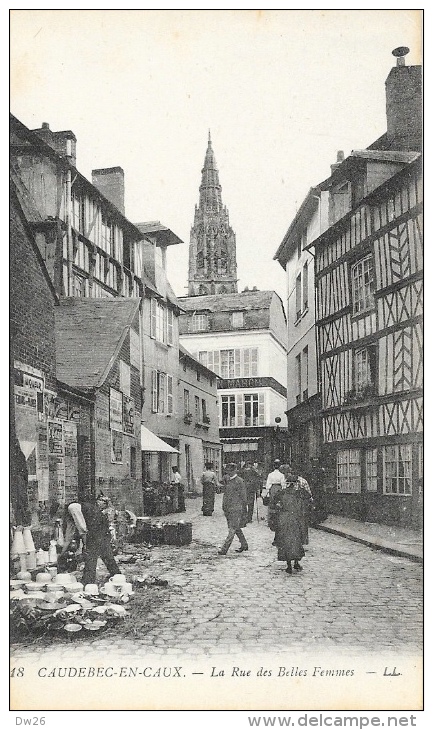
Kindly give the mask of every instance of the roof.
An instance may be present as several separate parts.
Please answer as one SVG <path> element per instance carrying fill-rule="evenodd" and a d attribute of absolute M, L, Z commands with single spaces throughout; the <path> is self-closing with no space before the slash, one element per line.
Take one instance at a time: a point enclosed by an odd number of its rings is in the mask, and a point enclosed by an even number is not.
<path fill-rule="evenodd" d="M 55 310 L 57 379 L 67 385 L 88 390 L 100 387 L 104 382 L 113 364 L 138 309 L 140 300 L 124 298 L 67 298 L 60 300 L 60 305 Z"/>
<path fill-rule="evenodd" d="M 218 294 L 188 297 L 179 297 L 180 307 L 188 313 L 196 311 L 223 312 L 268 309 L 275 294 L 275 291 L 255 291 L 251 290 L 247 292 Z"/>
<path fill-rule="evenodd" d="M 320 203 L 319 202 L 320 187 L 311 187 L 304 199 L 300 207 L 290 225 L 284 237 L 273 258 L 274 260 L 278 260 L 284 269 L 283 260 L 287 263 L 288 255 L 287 251 L 290 243 L 291 236 L 298 234 L 298 230 L 300 226 L 304 226 Z"/>
<path fill-rule="evenodd" d="M 14 133 L 15 133 L 26 140 L 26 145 L 18 144 L 12 141 L 10 147 L 12 160 L 14 154 L 30 154 L 32 147 L 38 149 L 47 157 L 71 170 L 73 180 L 76 185 L 80 184 L 95 197 L 99 198 L 105 208 L 110 210 L 110 214 L 116 219 L 122 227 L 126 228 L 134 240 L 140 240 L 141 236 L 141 231 L 123 215 L 121 211 L 99 191 L 100 190 L 88 180 L 77 169 L 65 156 L 60 154 L 33 131 L 29 129 L 19 120 L 14 115 L 10 114 L 11 139 Z"/>
<path fill-rule="evenodd" d="M 191 362 L 196 369 L 200 370 L 209 377 L 218 377 L 217 374 L 207 367 L 196 358 L 186 349 L 179 343 L 179 359 L 185 358 L 187 360 Z"/>
<path fill-rule="evenodd" d="M 351 169 L 362 161 L 397 163 L 397 164 L 406 165 L 416 160 L 421 154 L 415 151 L 385 150 L 377 149 L 364 149 L 360 150 L 352 150 L 351 154 L 344 159 L 333 171 L 331 175 L 325 180 L 316 186 L 319 190 L 328 190 L 339 178 L 348 174 Z"/>
<path fill-rule="evenodd" d="M 178 244 L 183 242 L 172 230 L 162 224 L 158 221 L 154 221 L 150 222 L 144 222 L 135 224 L 143 235 L 154 234 L 158 246 L 159 245 L 166 246 Z"/>

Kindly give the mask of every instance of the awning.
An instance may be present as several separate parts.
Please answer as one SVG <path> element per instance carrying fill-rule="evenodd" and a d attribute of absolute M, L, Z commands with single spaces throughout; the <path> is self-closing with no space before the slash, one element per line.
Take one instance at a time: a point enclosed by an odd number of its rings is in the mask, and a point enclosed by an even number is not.
<path fill-rule="evenodd" d="M 175 449 L 171 446 L 158 437 L 152 432 L 148 429 L 145 426 L 141 425 L 141 450 L 148 452 L 160 452 L 179 453 L 179 451 Z"/>
<path fill-rule="evenodd" d="M 246 442 L 247 441 L 253 442 L 257 442 L 263 438 L 260 436 L 250 437 L 246 436 L 244 437 L 225 437 L 227 438 L 221 437 L 220 440 L 221 442 L 226 443 Z"/>

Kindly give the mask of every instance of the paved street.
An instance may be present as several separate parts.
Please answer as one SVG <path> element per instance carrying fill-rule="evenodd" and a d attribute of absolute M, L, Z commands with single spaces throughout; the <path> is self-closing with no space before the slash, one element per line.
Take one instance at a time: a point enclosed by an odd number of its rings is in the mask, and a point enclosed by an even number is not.
<path fill-rule="evenodd" d="M 52 654 L 76 660 L 110 649 L 110 657 L 137 654 L 138 646 L 147 654 L 211 657 L 215 655 L 294 650 L 345 648 L 381 651 L 394 650 L 419 653 L 422 635 L 422 567 L 406 559 L 393 557 L 337 536 L 311 529 L 302 573 L 289 576 L 284 572 L 285 564 L 276 561 L 276 549 L 271 546 L 272 536 L 263 519 L 244 528 L 251 550 L 240 554 L 235 553 L 237 538 L 227 556 L 217 556 L 217 547 L 226 535 L 226 525 L 220 507 L 221 497 L 217 497 L 217 511 L 210 518 L 199 515 L 200 500 L 192 501 L 194 540 L 190 546 L 180 548 L 168 546 L 154 548 L 146 572 L 168 579 L 170 588 L 158 590 L 158 603 L 149 611 L 146 634 L 133 641 L 102 636 L 89 642 L 69 642 L 51 647 L 13 647 L 13 657 L 20 658 L 36 652 L 39 656 Z"/>

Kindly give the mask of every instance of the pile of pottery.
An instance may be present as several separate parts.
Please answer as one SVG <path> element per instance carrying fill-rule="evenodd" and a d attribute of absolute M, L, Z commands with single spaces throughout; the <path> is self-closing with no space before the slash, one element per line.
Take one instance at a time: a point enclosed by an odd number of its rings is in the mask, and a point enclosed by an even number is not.
<path fill-rule="evenodd" d="M 119 574 L 108 581 L 100 592 L 98 586 L 90 584 L 85 586 L 76 580 L 75 576 L 69 573 L 59 574 L 54 572 L 55 568 L 50 571 L 37 573 L 33 582 L 30 573 L 21 572 L 21 577 L 10 581 L 11 617 L 11 626 L 17 635 L 30 632 L 65 631 L 70 634 L 75 634 L 83 630 L 92 631 L 99 631 L 126 616 L 126 608 L 117 602 L 127 602 L 132 594 L 132 585 L 126 582 L 125 576 Z"/>
<path fill-rule="evenodd" d="M 15 528 L 11 550 L 11 558 L 14 564 L 18 565 L 19 560 L 19 571 L 22 572 L 35 570 L 36 568 L 56 564 L 57 560 L 57 544 L 56 540 L 50 540 L 49 550 L 45 551 L 41 549 L 36 551 L 30 527 L 22 527 L 20 526 Z"/>

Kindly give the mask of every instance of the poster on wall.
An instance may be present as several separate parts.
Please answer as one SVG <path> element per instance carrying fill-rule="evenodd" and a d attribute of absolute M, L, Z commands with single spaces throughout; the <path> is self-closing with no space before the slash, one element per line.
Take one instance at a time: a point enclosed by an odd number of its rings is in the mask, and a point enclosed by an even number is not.
<path fill-rule="evenodd" d="M 123 460 L 123 434 L 118 431 L 112 431 L 111 436 L 111 462 L 121 464 Z"/>
<path fill-rule="evenodd" d="M 134 435 L 134 420 L 135 410 L 134 401 L 130 396 L 123 395 L 123 432 L 130 435 Z"/>
<path fill-rule="evenodd" d="M 36 466 L 36 471 L 38 487 L 38 501 L 48 501 L 49 497 L 49 473 L 48 454 L 47 431 L 47 427 L 46 423 L 38 423 L 37 428 Z"/>
<path fill-rule="evenodd" d="M 52 421 L 48 421 L 48 450 L 50 455 L 57 456 L 63 456 L 64 452 L 63 437 L 63 428 L 62 423 Z"/>
<path fill-rule="evenodd" d="M 123 431 L 123 416 L 122 393 L 110 387 L 110 429 L 113 431 Z"/>

